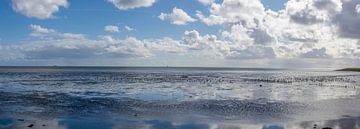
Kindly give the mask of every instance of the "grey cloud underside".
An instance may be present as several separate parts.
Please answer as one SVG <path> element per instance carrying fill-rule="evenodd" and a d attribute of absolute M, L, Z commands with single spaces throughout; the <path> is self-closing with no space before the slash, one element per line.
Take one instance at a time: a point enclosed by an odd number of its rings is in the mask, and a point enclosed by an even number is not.
<path fill-rule="evenodd" d="M 356 7 L 360 2 L 356 0 L 305 0 L 301 1 L 295 0 L 289 0 L 285 9 L 277 12 L 269 10 L 265 10 L 263 6 L 259 1 L 235 0 L 225 0 L 221 3 L 216 3 L 212 4 L 209 16 L 204 16 L 202 12 L 197 12 L 198 18 L 207 25 L 224 25 L 231 29 L 223 30 L 223 35 L 232 42 L 238 46 L 233 53 L 240 53 L 237 59 L 248 58 L 269 58 L 273 57 L 282 58 L 346 58 L 359 59 L 360 52 L 358 43 L 360 38 L 359 32 L 359 18 L 360 14 L 356 11 Z M 230 57 L 234 57 L 232 54 Z"/>
<path fill-rule="evenodd" d="M 346 37 L 351 38 L 355 38 L 360 39 L 360 12 L 359 14 L 356 10 L 356 6 L 360 4 L 360 1 L 356 0 L 344 0 L 341 13 L 336 15 L 334 20 L 339 24 L 340 35 Z"/>
<path fill-rule="evenodd" d="M 273 50 L 274 49 L 270 47 L 258 46 L 252 46 L 244 50 L 241 50 L 235 49 L 231 51 L 233 53 L 228 57 L 226 58 L 233 59 L 256 59 L 267 58 L 272 59 L 270 58 L 275 58 L 276 56 Z"/>
<path fill-rule="evenodd" d="M 323 17 L 319 16 L 318 12 L 321 11 L 325 12 L 329 14 L 333 14 L 337 13 L 336 8 L 337 8 L 337 4 L 333 2 L 335 1 L 329 0 L 315 0 L 312 2 L 308 3 L 306 7 L 303 9 L 299 10 L 295 13 L 294 14 L 290 14 L 290 17 L 292 21 L 300 24 L 314 24 L 324 22 L 327 20 Z"/>
<path fill-rule="evenodd" d="M 40 43 L 36 43 L 20 46 L 20 48 L 14 50 L 24 54 L 25 59 L 56 59 L 60 58 L 71 59 L 77 59 L 98 57 L 117 58 L 143 57 L 146 57 L 150 55 L 144 47 L 144 44 L 140 43 L 137 39 L 131 38 L 127 38 L 129 39 L 115 41 L 111 42 L 104 40 L 91 40 L 87 39 L 79 40 L 71 40 L 67 39 L 53 40 L 44 41 Z"/>
<path fill-rule="evenodd" d="M 324 48 L 320 48 L 322 49 L 314 49 L 308 52 L 302 54 L 301 57 L 308 58 L 326 58 L 330 57 L 330 56 L 326 54 L 326 49 Z"/>
<path fill-rule="evenodd" d="M 254 43 L 259 44 L 266 45 L 274 41 L 274 38 L 270 36 L 271 35 L 267 32 L 263 30 L 255 29 L 256 30 L 252 30 L 254 31 L 250 33 L 250 37 L 253 38 L 254 38 Z"/>
<path fill-rule="evenodd" d="M 306 12 L 297 12 L 296 14 L 292 15 L 291 16 L 291 20 L 294 22 L 302 24 L 313 24 L 323 22 L 322 19 L 317 19 L 316 16 L 308 15 L 307 16 Z"/>

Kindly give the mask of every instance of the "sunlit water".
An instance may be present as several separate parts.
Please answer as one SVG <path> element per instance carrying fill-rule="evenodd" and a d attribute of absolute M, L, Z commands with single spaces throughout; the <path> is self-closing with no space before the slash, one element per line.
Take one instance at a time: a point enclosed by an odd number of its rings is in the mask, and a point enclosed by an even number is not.
<path fill-rule="evenodd" d="M 262 69 L 193 68 L 122 68 L 110 67 L 106 68 L 84 67 L 3 67 L 0 70 L 0 129 L 15 129 L 30 128 L 73 129 L 131 129 L 135 128 L 144 129 L 272 129 L 308 129 L 329 127 L 335 129 L 360 129 L 360 73 L 310 69 L 302 70 Z"/>

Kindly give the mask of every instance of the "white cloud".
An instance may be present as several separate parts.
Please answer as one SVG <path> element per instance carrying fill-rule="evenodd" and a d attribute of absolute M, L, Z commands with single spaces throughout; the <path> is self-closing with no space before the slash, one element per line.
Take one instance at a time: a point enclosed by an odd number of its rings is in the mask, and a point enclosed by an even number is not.
<path fill-rule="evenodd" d="M 53 29 L 43 27 L 39 25 L 36 25 L 32 24 L 28 27 L 33 31 L 30 34 L 30 36 L 39 37 L 43 40 L 50 39 L 78 39 L 76 40 L 86 39 L 85 35 L 84 34 L 66 33 L 62 33 L 57 31 Z"/>
<path fill-rule="evenodd" d="M 294 22 L 301 24 L 312 24 L 324 22 L 329 21 L 334 15 L 332 14 L 336 14 L 340 12 L 342 8 L 341 5 L 341 1 L 339 0 L 310 0 L 296 1 L 292 0 L 287 3 L 286 11 L 287 15 L 289 15 L 291 20 Z"/>
<path fill-rule="evenodd" d="M 153 51 L 161 52 L 174 53 L 180 54 L 181 53 L 186 53 L 187 51 L 187 46 L 181 43 L 181 41 L 180 41 L 165 37 L 165 38 L 154 40 L 148 40 L 146 45 L 148 49 L 152 50 Z"/>
<path fill-rule="evenodd" d="M 280 12 L 276 15 L 268 16 L 264 25 L 266 25 L 269 32 L 272 32 L 273 36 L 277 41 L 273 43 L 273 47 L 279 58 L 289 57 L 294 58 L 302 57 L 307 58 L 343 58 L 360 59 L 355 55 L 359 55 L 359 51 L 356 49 L 358 46 L 360 31 L 358 31 L 359 25 L 355 24 L 356 22 L 360 22 L 360 18 L 354 14 L 354 6 L 357 0 L 349 0 L 345 1 L 335 0 L 298 1 L 292 0 L 288 2 L 284 12 Z M 302 13 L 295 13 L 300 12 Z"/>
<path fill-rule="evenodd" d="M 179 9 L 175 7 L 174 7 L 172 11 L 173 12 L 168 14 L 164 13 L 162 13 L 157 17 L 162 20 L 167 20 L 171 21 L 172 24 L 179 25 L 185 25 L 190 22 L 194 22 L 197 20 L 195 19 L 190 16 L 185 12 L 181 9 Z"/>
<path fill-rule="evenodd" d="M 124 28 L 128 31 L 134 31 L 134 28 L 131 27 L 126 25 Z"/>
<path fill-rule="evenodd" d="M 63 33 L 61 34 L 63 38 L 68 39 L 77 39 L 81 40 L 82 39 L 86 39 L 85 35 L 84 34 L 80 34 L 68 33 Z"/>
<path fill-rule="evenodd" d="M 188 45 L 189 48 L 193 50 L 200 50 L 207 49 L 216 48 L 217 37 L 214 35 L 209 35 L 201 36 L 199 32 L 195 30 L 190 30 L 192 31 L 185 31 L 182 39 L 184 44 Z"/>
<path fill-rule="evenodd" d="M 15 45 L 0 45 L 0 50 L 5 53 L 10 52 L 13 54 L 6 54 L 6 57 L 1 57 L 0 60 L 46 60 L 66 59 L 67 60 L 76 59 L 80 59 L 103 58 L 110 59 L 141 58 L 153 57 L 156 53 L 181 53 L 186 51 L 186 46 L 177 41 L 170 38 L 157 39 L 153 40 L 140 40 L 134 37 L 130 37 L 123 39 L 117 39 L 110 36 L 101 36 L 97 39 L 91 39 L 87 38 L 84 34 L 64 33 L 57 32 L 53 29 L 49 29 L 34 25 L 34 27 L 43 32 L 44 36 L 48 36 L 50 38 L 44 38 L 37 40 L 28 41 L 23 43 L 18 43 Z M 51 34 L 44 30 L 53 30 Z"/>
<path fill-rule="evenodd" d="M 198 31 L 194 30 L 190 30 L 192 31 L 185 31 L 182 38 L 181 43 L 186 47 L 188 52 L 192 53 L 191 56 L 196 56 L 199 58 L 216 58 L 220 59 L 222 58 L 226 58 L 229 53 L 231 46 L 232 45 L 228 42 L 223 40 L 218 40 L 216 36 L 207 34 L 205 35 L 201 35 Z"/>
<path fill-rule="evenodd" d="M 80 39 L 76 38 L 65 38 L 52 39 L 48 39 L 39 41 L 35 41 L 22 44 L 18 45 L 9 49 L 15 53 L 19 53 L 17 57 L 11 57 L 13 58 L 24 59 L 28 60 L 59 59 L 74 59 L 97 58 L 95 57 L 104 58 L 125 58 L 146 57 L 151 56 L 151 54 L 142 41 L 132 37 L 123 40 L 113 39 L 112 43 L 107 41 L 109 40 L 101 39 L 93 40 L 84 38 Z"/>
<path fill-rule="evenodd" d="M 201 4 L 205 5 L 209 5 L 215 2 L 215 0 L 198 0 Z"/>
<path fill-rule="evenodd" d="M 113 38 L 112 37 L 112 36 L 107 35 L 105 36 L 99 36 L 100 38 L 106 42 L 112 43 L 116 40 Z"/>
<path fill-rule="evenodd" d="M 360 4 L 357 4 L 355 8 L 356 11 L 359 15 L 360 13 Z"/>
<path fill-rule="evenodd" d="M 104 27 L 104 31 L 114 33 L 119 32 L 119 28 L 116 26 L 110 25 L 108 25 Z"/>
<path fill-rule="evenodd" d="M 157 0 L 109 0 L 109 2 L 110 2 L 114 5 L 119 9 L 121 10 L 125 10 L 137 8 L 144 7 L 149 7 L 153 5 L 156 1 Z"/>
<path fill-rule="evenodd" d="M 51 33 L 55 33 L 56 31 L 52 29 L 45 28 L 39 25 L 30 24 L 32 25 L 29 26 L 32 31 L 31 34 L 33 36 L 43 36 Z"/>
<path fill-rule="evenodd" d="M 296 65 L 295 62 L 300 62 L 300 64 L 309 64 L 315 60 L 319 60 L 322 64 L 334 60 L 342 60 L 359 62 L 360 58 L 360 18 L 358 11 L 360 1 L 356 0 L 289 0 L 284 9 L 279 11 L 265 10 L 260 0 L 225 0 L 221 3 L 212 3 L 209 12 L 203 12 L 197 11 L 196 14 L 200 21 L 210 26 L 216 26 L 221 28 L 218 34 L 202 34 L 197 30 L 184 31 L 182 38 L 178 40 L 166 37 L 157 39 L 138 39 L 134 37 L 130 37 L 125 39 L 119 39 L 108 36 L 100 36 L 99 39 L 89 39 L 84 34 L 61 33 L 51 29 L 42 27 L 38 25 L 31 25 L 32 35 L 51 36 L 40 41 L 32 41 L 29 43 L 10 46 L 1 46 L 1 50 L 14 51 L 13 57 L 9 57 L 6 59 L 45 59 L 68 58 L 134 58 L 161 57 L 169 53 L 173 53 L 177 56 L 181 55 L 185 58 L 198 59 L 208 58 L 212 59 L 216 58 L 222 60 L 232 61 L 251 60 L 261 60 L 265 62 L 269 60 L 281 63 L 285 63 L 287 60 Z M 161 13 L 159 17 L 162 20 L 167 20 L 176 25 L 185 25 L 196 20 L 182 10 L 175 7 L 170 14 Z M 128 26 L 124 26 L 124 30 L 130 31 L 134 29 Z M 108 29 L 116 33 L 116 29 Z M 69 53 L 63 55 L 60 53 Z"/>
<path fill-rule="evenodd" d="M 197 16 L 201 19 L 200 20 L 209 25 L 228 24 L 236 24 L 240 23 L 245 25 L 248 26 L 256 26 L 257 22 L 261 22 L 261 20 L 264 16 L 265 15 L 264 11 L 265 9 L 262 4 L 259 0 L 225 0 L 220 4 L 214 3 L 211 5 L 210 14 L 209 16 L 203 16 L 201 12 L 197 12 Z"/>
<path fill-rule="evenodd" d="M 143 41 L 137 39 L 132 37 L 130 37 L 124 40 L 118 40 L 113 43 L 112 44 L 105 47 L 103 55 L 104 54 L 116 57 L 124 58 L 125 57 L 147 57 L 152 56 L 152 55 L 148 49 L 146 47 Z"/>
<path fill-rule="evenodd" d="M 285 9 L 276 12 L 269 10 L 265 10 L 260 0 L 225 0 L 221 3 L 212 3 L 208 16 L 197 10 L 197 15 L 200 20 L 209 26 L 216 25 L 221 25 L 224 27 L 221 33 L 221 37 L 222 41 L 230 42 L 229 49 L 226 56 L 233 59 L 254 58 L 345 58 L 359 59 L 359 57 L 353 55 L 359 55 L 359 45 L 360 29 L 358 24 L 360 21 L 360 15 L 356 14 L 356 9 L 355 5 L 360 3 L 359 1 L 353 0 L 289 0 L 286 5 Z"/>
<path fill-rule="evenodd" d="M 12 6 L 15 11 L 20 13 L 28 17 L 40 19 L 46 19 L 54 17 L 53 14 L 59 11 L 61 7 L 68 7 L 69 4 L 68 4 L 67 0 L 12 0 Z"/>

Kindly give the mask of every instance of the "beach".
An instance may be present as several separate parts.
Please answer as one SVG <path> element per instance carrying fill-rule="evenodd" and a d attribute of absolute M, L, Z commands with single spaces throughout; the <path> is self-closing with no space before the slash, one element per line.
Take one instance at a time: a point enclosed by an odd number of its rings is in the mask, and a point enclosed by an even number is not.
<path fill-rule="evenodd" d="M 143 67 L 1 67 L 0 72 L 0 129 L 25 129 L 32 128 L 41 129 L 45 128 L 60 129 L 189 129 L 304 129 L 315 128 L 324 129 L 356 129 L 360 128 L 360 73 L 356 72 L 338 71 L 327 69 L 283 69 L 209 68 Z"/>

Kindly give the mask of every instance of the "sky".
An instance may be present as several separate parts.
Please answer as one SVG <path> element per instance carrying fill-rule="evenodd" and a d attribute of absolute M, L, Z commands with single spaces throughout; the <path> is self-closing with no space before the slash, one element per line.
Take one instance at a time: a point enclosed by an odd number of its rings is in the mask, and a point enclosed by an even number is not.
<path fill-rule="evenodd" d="M 0 65 L 32 65 L 41 66 L 45 65 L 82 66 L 172 66 L 197 67 L 260 67 L 283 68 L 329 68 L 356 67 L 360 66 L 360 0 L 354 0 L 90 0 L 0 0 Z"/>

